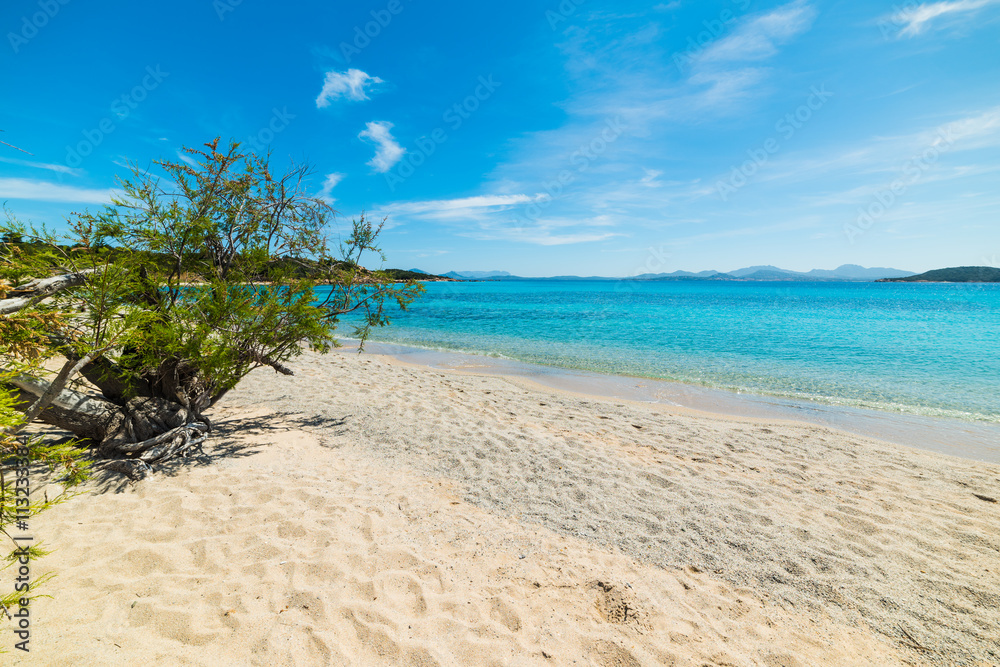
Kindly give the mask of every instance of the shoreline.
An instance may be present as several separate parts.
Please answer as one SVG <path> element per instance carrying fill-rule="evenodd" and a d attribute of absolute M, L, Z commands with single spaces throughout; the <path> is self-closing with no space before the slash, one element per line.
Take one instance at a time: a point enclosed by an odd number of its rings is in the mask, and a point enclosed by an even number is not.
<path fill-rule="evenodd" d="M 368 341 L 365 345 L 365 354 L 375 355 L 413 366 L 476 375 L 497 376 L 584 398 L 612 399 L 651 405 L 674 411 L 685 412 L 716 418 L 763 421 L 779 421 L 825 427 L 908 447 L 981 462 L 1000 464 L 1000 425 L 831 404 L 811 400 L 735 392 L 660 379 L 601 373 L 532 363 L 465 352 L 433 350 L 405 344 Z M 343 338 L 341 353 L 357 349 L 356 340 Z"/>

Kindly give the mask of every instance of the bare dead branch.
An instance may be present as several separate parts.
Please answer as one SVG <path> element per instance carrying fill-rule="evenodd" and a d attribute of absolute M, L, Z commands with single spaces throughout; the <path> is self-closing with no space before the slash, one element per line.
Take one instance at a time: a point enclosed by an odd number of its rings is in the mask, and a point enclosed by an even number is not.
<path fill-rule="evenodd" d="M 95 350 L 77 361 L 69 360 L 65 363 L 57 376 L 49 385 L 38 399 L 25 411 L 20 425 L 7 431 L 10 435 L 16 433 L 35 420 L 41 412 L 47 408 L 63 391 L 70 380 L 95 358 L 103 354 L 104 350 Z"/>
<path fill-rule="evenodd" d="M 61 291 L 82 285 L 89 274 L 94 273 L 92 268 L 84 271 L 59 275 L 48 278 L 32 280 L 24 285 L 9 290 L 9 294 L 17 295 L 0 301 L 0 315 L 10 314 L 35 305 Z"/>

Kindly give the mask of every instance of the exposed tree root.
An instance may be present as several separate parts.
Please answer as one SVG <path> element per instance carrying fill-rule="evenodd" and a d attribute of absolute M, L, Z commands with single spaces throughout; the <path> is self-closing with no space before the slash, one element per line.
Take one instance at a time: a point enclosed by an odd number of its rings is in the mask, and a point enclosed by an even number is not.
<path fill-rule="evenodd" d="M 112 451 L 104 450 L 104 454 L 122 454 L 129 457 L 110 460 L 100 466 L 105 470 L 122 473 L 134 481 L 141 479 L 151 470 L 150 464 L 162 463 L 174 458 L 190 456 L 195 451 L 201 452 L 201 446 L 206 440 L 209 426 L 202 422 L 192 422 L 140 442 L 121 444 Z"/>

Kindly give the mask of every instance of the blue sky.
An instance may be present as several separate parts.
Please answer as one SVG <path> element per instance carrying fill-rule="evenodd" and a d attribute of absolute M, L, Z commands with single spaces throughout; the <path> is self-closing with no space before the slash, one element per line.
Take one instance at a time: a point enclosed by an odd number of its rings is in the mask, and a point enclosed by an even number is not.
<path fill-rule="evenodd" d="M 499 269 L 522 275 L 622 275 L 772 264 L 799 271 L 853 263 L 918 271 L 945 266 L 1000 264 L 1000 0 L 917 2 L 805 1 L 641 2 L 594 0 L 488 3 L 400 0 L 342 3 L 291 1 L 279 6 L 252 0 L 176 0 L 170 4 L 68 0 L 8 0 L 2 7 L 0 138 L 33 154 L 0 145 L 0 198 L 19 218 L 58 225 L 73 212 L 105 202 L 127 159 L 144 165 L 220 135 L 272 151 L 275 162 L 308 160 L 315 168 L 313 191 L 333 201 L 342 229 L 362 210 L 389 218 L 383 242 L 391 266 L 432 271 Z"/>

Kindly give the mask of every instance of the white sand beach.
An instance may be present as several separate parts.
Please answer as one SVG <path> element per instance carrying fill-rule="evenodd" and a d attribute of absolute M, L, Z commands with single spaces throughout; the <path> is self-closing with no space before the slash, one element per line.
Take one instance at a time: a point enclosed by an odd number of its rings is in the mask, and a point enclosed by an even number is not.
<path fill-rule="evenodd" d="M 720 418 L 656 406 L 572 395 L 514 380 L 406 366 L 388 358 L 342 353 L 297 359 L 295 378 L 256 371 L 222 405 L 204 457 L 168 465 L 137 484 L 98 476 L 82 494 L 38 518 L 31 529 L 55 552 L 38 566 L 57 575 L 34 608 L 30 655 L 14 652 L 0 658 L 6 664 L 83 666 L 88 665 L 809 665 L 1000 664 L 1000 467 L 907 448 L 804 424 Z"/>

